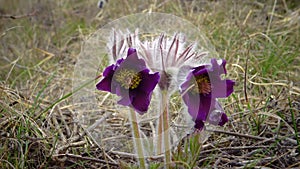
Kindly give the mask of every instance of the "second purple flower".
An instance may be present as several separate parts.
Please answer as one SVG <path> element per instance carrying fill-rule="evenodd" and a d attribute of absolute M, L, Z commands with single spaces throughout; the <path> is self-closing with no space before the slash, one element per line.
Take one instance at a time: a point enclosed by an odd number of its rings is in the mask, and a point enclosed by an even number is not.
<path fill-rule="evenodd" d="M 181 90 L 183 97 L 183 102 L 187 105 L 189 114 L 190 114 L 195 122 L 195 128 L 201 130 L 202 130 L 204 126 L 204 121 L 214 125 L 218 125 L 223 126 L 228 120 L 226 115 L 220 104 L 217 100 L 217 98 L 224 98 L 229 96 L 233 91 L 234 81 L 226 79 L 225 80 L 221 79 L 220 75 L 226 73 L 225 65 L 226 61 L 222 59 L 220 64 L 216 59 L 211 59 L 211 64 L 199 66 L 191 69 L 193 70 L 188 74 L 185 82 L 181 86 Z"/>

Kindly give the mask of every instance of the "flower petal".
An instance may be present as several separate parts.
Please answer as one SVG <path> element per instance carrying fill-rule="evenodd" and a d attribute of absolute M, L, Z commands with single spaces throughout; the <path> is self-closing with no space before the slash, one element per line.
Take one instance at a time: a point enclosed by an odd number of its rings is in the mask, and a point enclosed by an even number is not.
<path fill-rule="evenodd" d="M 195 80 L 195 76 L 202 75 L 202 74 L 206 74 L 207 72 L 206 68 L 205 67 L 207 66 L 198 66 L 200 67 L 192 68 L 192 71 L 189 73 L 188 74 L 186 78 L 186 81 L 182 83 L 180 87 L 181 89 L 181 91 L 185 91 L 190 88 L 193 83 L 194 85 Z M 185 69 L 187 68 L 182 68 Z"/>
<path fill-rule="evenodd" d="M 96 86 L 98 90 L 106 91 L 111 92 L 112 79 L 115 71 L 116 66 L 115 65 L 111 65 L 109 66 L 104 70 L 103 75 L 104 77 Z"/>
<path fill-rule="evenodd" d="M 201 131 L 202 129 L 203 131 L 204 126 L 204 122 L 200 120 L 196 120 L 195 123 L 194 128 L 195 128 Z"/>
<path fill-rule="evenodd" d="M 224 112 L 221 114 L 221 118 L 218 125 L 221 126 L 222 126 L 226 123 L 228 122 L 228 118 L 226 114 Z"/>
<path fill-rule="evenodd" d="M 192 94 L 188 92 L 189 93 L 187 93 L 182 96 L 183 98 L 184 103 L 187 105 L 189 114 L 191 115 L 194 120 L 197 118 L 199 108 L 200 98 L 199 96 Z"/>
<path fill-rule="evenodd" d="M 141 92 L 137 93 L 139 92 L 133 92 L 134 96 L 133 97 L 130 93 L 131 97 L 130 95 L 131 101 L 131 103 L 133 107 L 138 113 L 142 115 L 146 112 L 147 112 L 148 108 L 150 103 L 151 97 L 150 93 Z"/>
<path fill-rule="evenodd" d="M 119 93 L 119 96 L 121 96 L 121 98 L 117 103 L 122 105 L 125 106 L 130 106 L 131 104 L 131 100 L 133 99 L 129 97 L 131 97 L 129 93 L 129 90 L 121 90 L 121 89 L 116 92 Z"/>
<path fill-rule="evenodd" d="M 219 64 L 217 60 L 214 58 L 210 60 L 212 61 L 211 62 L 212 66 L 211 69 L 214 73 L 219 75 L 223 74 L 227 74 L 226 67 L 225 69 L 226 64 L 226 60 L 222 59 L 221 60 L 221 64 Z"/>
<path fill-rule="evenodd" d="M 117 63 L 116 66 L 120 66 L 120 65 L 124 60 L 125 59 L 121 58 L 119 59 L 118 59 L 116 63 Z"/>
<path fill-rule="evenodd" d="M 137 53 L 136 49 L 130 48 L 128 50 L 128 54 L 126 58 L 122 63 L 119 68 L 119 69 L 128 68 L 133 69 L 138 72 L 143 70 L 146 69 L 147 69 L 145 62 L 143 59 L 139 59 Z"/>
<path fill-rule="evenodd" d="M 196 76 L 203 75 L 208 73 L 208 68 L 211 66 L 207 65 L 201 65 L 203 66 L 199 66 L 193 69 L 193 71 L 192 71 L 194 76 Z"/>
<path fill-rule="evenodd" d="M 110 77 L 104 77 L 96 86 L 98 90 L 106 91 L 111 92 L 112 77 L 108 76 Z"/>
<path fill-rule="evenodd" d="M 207 118 L 207 122 L 214 125 L 218 125 L 221 120 L 221 115 L 224 114 L 224 110 L 223 109 L 218 101 L 215 101 L 215 104 L 213 108 L 209 113 L 208 117 Z"/>
<path fill-rule="evenodd" d="M 223 80 L 215 78 L 213 80 L 211 77 L 210 81 L 211 79 L 212 91 L 212 97 L 215 98 L 224 98 L 229 96 L 233 91 L 233 87 L 235 84 L 235 82 L 231 80 Z"/>
<path fill-rule="evenodd" d="M 207 116 L 212 108 L 212 106 L 210 106 L 215 104 L 215 100 L 208 96 L 194 94 L 190 92 L 187 92 L 183 97 L 183 99 L 188 108 L 188 111 L 194 120 L 199 120 L 206 121 Z"/>
<path fill-rule="evenodd" d="M 226 97 L 227 97 L 231 94 L 232 94 L 234 90 L 233 87 L 235 84 L 235 82 L 231 80 L 226 79 L 226 85 L 227 89 L 226 92 L 227 90 Z"/>
<path fill-rule="evenodd" d="M 138 73 L 140 73 L 142 77 L 142 82 L 141 80 L 139 87 L 138 85 L 138 90 L 142 90 L 146 92 L 147 93 L 149 93 L 153 91 L 159 81 L 160 77 L 159 73 L 157 72 L 153 74 L 150 74 L 148 69 L 146 69 L 140 72 Z"/>
<path fill-rule="evenodd" d="M 188 75 L 185 82 L 182 83 L 180 87 L 182 93 L 186 92 L 186 89 L 187 91 L 190 87 L 192 83 L 191 79 L 195 80 L 194 79 L 194 77 L 192 73 L 188 74 Z"/>
<path fill-rule="evenodd" d="M 227 121 L 228 123 L 228 118 L 226 114 L 225 114 L 223 109 L 221 105 L 218 101 L 215 101 L 215 105 L 213 109 L 209 114 L 207 120 L 207 122 L 214 125 L 218 125 L 223 126 Z"/>
<path fill-rule="evenodd" d="M 202 119 L 200 120 L 206 121 L 208 115 L 210 111 L 214 108 L 213 105 L 215 105 L 215 99 L 212 98 L 208 96 L 200 95 L 200 103 L 198 112 L 197 117 L 197 119 Z"/>
<path fill-rule="evenodd" d="M 150 74 L 148 69 L 146 69 L 138 73 L 140 73 L 141 74 L 142 80 L 138 87 L 138 88 L 130 90 L 129 93 L 131 101 L 131 103 L 133 107 L 138 113 L 142 115 L 143 114 L 147 111 L 150 103 L 152 93 L 160 78 L 159 73 Z"/>
<path fill-rule="evenodd" d="M 106 68 L 105 69 L 103 72 L 103 76 L 107 77 L 112 76 L 113 76 L 114 72 L 115 72 L 116 66 L 113 64 L 111 65 Z"/>
<path fill-rule="evenodd" d="M 137 55 L 136 52 L 137 54 L 136 49 L 133 48 L 129 48 L 127 54 L 127 56 L 134 55 Z M 136 57 L 137 57 L 138 56 L 136 56 Z"/>

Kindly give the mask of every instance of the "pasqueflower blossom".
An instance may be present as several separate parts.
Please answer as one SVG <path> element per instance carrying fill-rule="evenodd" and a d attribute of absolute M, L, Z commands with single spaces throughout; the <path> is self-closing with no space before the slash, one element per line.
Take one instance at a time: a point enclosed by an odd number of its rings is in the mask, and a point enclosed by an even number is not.
<path fill-rule="evenodd" d="M 122 97 L 118 102 L 119 104 L 132 107 L 140 114 L 144 114 L 148 109 L 150 102 L 152 93 L 159 80 L 160 77 L 158 73 L 150 73 L 150 70 L 147 68 L 144 60 L 138 58 L 137 52 L 134 48 L 129 48 L 128 51 L 127 56 L 124 60 L 123 58 L 117 60 L 116 63 L 109 66 L 104 70 L 103 75 L 104 77 L 96 86 L 98 90 L 107 91 Z"/>
<path fill-rule="evenodd" d="M 216 59 L 211 59 L 211 64 L 203 65 L 196 67 L 192 68 L 191 72 L 188 75 L 185 82 L 181 86 L 181 91 L 184 103 L 187 105 L 189 114 L 190 114 L 195 122 L 195 128 L 201 130 L 202 130 L 204 126 L 204 121 L 214 125 L 218 125 L 223 126 L 228 120 L 226 115 L 220 104 L 217 100 L 217 98 L 224 98 L 229 96 L 233 91 L 234 81 L 227 79 L 223 80 L 220 76 L 222 74 L 226 74 L 226 68 L 225 70 L 226 61 L 222 59 L 220 64 Z"/>

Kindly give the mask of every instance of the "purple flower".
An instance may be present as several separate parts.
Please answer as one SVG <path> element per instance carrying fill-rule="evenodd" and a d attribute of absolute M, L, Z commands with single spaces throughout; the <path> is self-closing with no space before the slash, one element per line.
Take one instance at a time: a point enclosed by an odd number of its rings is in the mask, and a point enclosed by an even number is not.
<path fill-rule="evenodd" d="M 138 58 L 136 50 L 132 48 L 128 48 L 127 59 L 120 58 L 116 63 L 109 66 L 104 70 L 103 75 L 104 77 L 96 86 L 98 90 L 107 91 L 122 97 L 118 102 L 119 104 L 132 107 L 140 114 L 144 114 L 148 109 L 150 103 L 152 91 L 153 91 L 158 82 L 160 77 L 158 73 L 150 74 L 150 70 L 146 66 L 144 60 Z"/>
<path fill-rule="evenodd" d="M 192 68 L 192 70 L 188 75 L 185 82 L 181 86 L 181 91 L 184 102 L 187 105 L 189 114 L 190 114 L 195 122 L 195 128 L 201 130 L 202 130 L 204 126 L 204 121 L 214 125 L 218 125 L 223 126 L 228 120 L 228 119 L 221 106 L 217 100 L 217 98 L 224 98 L 229 96 L 233 91 L 234 81 L 226 79 L 225 80 L 221 79 L 220 74 L 226 74 L 226 68 L 225 70 L 226 61 L 222 59 L 220 64 L 216 59 L 211 59 L 211 65 L 204 65 Z"/>

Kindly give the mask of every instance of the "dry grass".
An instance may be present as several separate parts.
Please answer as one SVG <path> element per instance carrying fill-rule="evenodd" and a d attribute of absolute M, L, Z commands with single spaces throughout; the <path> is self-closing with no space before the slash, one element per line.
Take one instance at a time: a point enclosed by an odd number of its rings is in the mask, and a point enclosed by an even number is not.
<path fill-rule="evenodd" d="M 230 122 L 222 129 L 209 131 L 213 134 L 208 141 L 202 145 L 201 152 L 187 153 L 184 148 L 174 151 L 174 158 L 177 162 L 177 168 L 184 168 L 198 166 L 202 168 L 295 168 L 300 167 L 300 83 L 299 78 L 300 66 L 300 4 L 297 0 L 257 1 L 247 1 L 203 0 L 199 1 L 161 0 L 135 1 L 131 0 L 121 1 L 112 0 L 101 10 L 97 9 L 96 2 L 79 0 L 54 1 L 46 0 L 41 2 L 37 0 L 29 1 L 12 0 L 8 1 L 0 1 L 0 56 L 0 78 L 0 168 L 119 168 L 136 163 L 132 157 L 116 153 L 102 148 L 89 135 L 74 119 L 74 110 L 70 96 L 73 72 L 76 58 L 80 51 L 81 42 L 91 33 L 103 25 L 122 16 L 138 12 L 159 12 L 172 13 L 190 21 L 204 31 L 222 57 L 228 61 L 228 76 L 237 82 L 234 94 L 224 101 L 225 109 L 230 118 Z M 160 159 L 152 159 L 154 163 L 158 163 Z"/>

